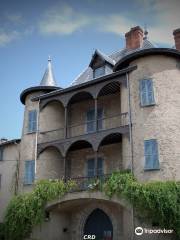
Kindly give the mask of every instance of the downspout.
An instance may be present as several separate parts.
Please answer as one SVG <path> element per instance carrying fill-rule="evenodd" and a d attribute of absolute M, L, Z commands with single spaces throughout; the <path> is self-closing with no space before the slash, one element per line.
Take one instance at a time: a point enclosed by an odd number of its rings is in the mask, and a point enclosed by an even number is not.
<path fill-rule="evenodd" d="M 38 140 L 39 126 L 39 116 L 40 112 L 39 108 L 40 104 L 40 98 L 38 101 L 37 117 L 37 126 L 35 140 L 35 152 L 34 156 L 35 162 L 35 181 L 36 179 L 37 175 L 36 177 L 37 171 L 37 148 Z"/>
<path fill-rule="evenodd" d="M 132 128 L 132 113 L 131 108 L 132 110 L 131 103 L 131 93 L 129 81 L 129 73 L 126 73 L 127 86 L 128 92 L 128 113 L 129 119 L 128 117 L 129 123 L 129 136 L 130 144 L 131 160 L 131 173 L 133 176 L 134 172 L 134 162 L 133 149 L 133 145 Z M 131 217 L 132 215 L 132 227 L 131 240 L 134 240 L 134 232 L 135 228 L 134 215 L 134 208 L 132 205 Z"/>

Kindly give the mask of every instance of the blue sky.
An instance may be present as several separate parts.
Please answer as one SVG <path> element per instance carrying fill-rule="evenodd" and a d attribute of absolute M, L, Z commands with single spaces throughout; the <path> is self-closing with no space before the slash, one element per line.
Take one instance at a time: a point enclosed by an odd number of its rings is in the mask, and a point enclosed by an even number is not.
<path fill-rule="evenodd" d="M 176 0 L 128 0 L 124 1 L 118 0 L 111 1 L 101 0 L 75 0 L 68 1 L 48 0 L 15 1 L 1 0 L 0 21 L 0 84 L 0 105 L 1 109 L 0 130 L 0 137 L 7 137 L 8 139 L 21 137 L 24 107 L 19 100 L 19 96 L 22 90 L 31 86 L 37 86 L 40 82 L 44 73 L 47 63 L 48 55 L 51 55 L 55 77 L 59 86 L 63 87 L 67 87 L 80 72 L 88 65 L 94 50 L 98 48 L 106 53 L 110 53 L 124 47 L 124 33 L 128 31 L 131 27 L 138 25 L 142 26 L 147 25 L 149 33 L 149 40 L 163 46 L 173 46 L 174 44 L 172 33 L 173 29 L 180 27 L 180 1 Z"/>

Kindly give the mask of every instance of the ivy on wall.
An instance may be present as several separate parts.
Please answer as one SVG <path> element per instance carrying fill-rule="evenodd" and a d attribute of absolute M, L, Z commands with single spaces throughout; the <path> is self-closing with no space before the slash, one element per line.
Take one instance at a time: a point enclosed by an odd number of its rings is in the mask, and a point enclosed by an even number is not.
<path fill-rule="evenodd" d="M 1 239 L 10 240 L 22 240 L 30 236 L 33 227 L 43 222 L 44 218 L 45 218 L 44 213 L 45 204 L 49 201 L 57 198 L 58 197 L 62 197 L 73 188 L 75 184 L 72 180 L 65 183 L 61 180 L 43 180 L 39 181 L 32 192 L 19 195 L 15 196 L 10 202 L 6 212 L 4 224 L 0 227 L 4 230 L 1 233 Z"/>
<path fill-rule="evenodd" d="M 110 197 L 114 195 L 125 199 L 133 205 L 137 213 L 141 218 L 142 216 L 149 221 L 157 223 L 160 227 L 174 230 L 178 236 L 178 240 L 180 236 L 180 182 L 170 181 L 162 182 L 154 181 L 146 183 L 140 183 L 134 178 L 132 174 L 128 173 L 114 173 L 108 180 L 104 185 L 104 190 L 106 194 Z"/>
<path fill-rule="evenodd" d="M 178 236 L 180 237 L 180 182 L 171 181 L 163 182 L 157 182 L 157 181 L 145 183 L 141 183 L 136 180 L 131 173 L 125 172 L 118 172 L 113 174 L 106 180 L 102 179 L 97 181 L 97 183 L 93 185 L 95 191 L 98 190 L 105 192 L 105 194 L 111 198 L 115 194 L 118 198 L 123 198 L 130 202 L 134 207 L 137 213 L 147 219 L 158 223 L 161 228 L 174 229 Z M 43 222 L 44 218 L 44 209 L 47 202 L 58 197 L 60 198 L 70 191 L 70 190 L 77 189 L 76 183 L 72 181 L 65 183 L 63 181 L 55 180 L 44 180 L 39 182 L 31 193 L 27 193 L 15 196 L 11 201 L 7 209 L 4 224 L 0 226 L 0 239 L 3 239 L 3 234 L 5 240 L 22 240 L 28 237 L 31 233 L 34 226 Z M 88 190 L 93 191 L 92 187 Z"/>

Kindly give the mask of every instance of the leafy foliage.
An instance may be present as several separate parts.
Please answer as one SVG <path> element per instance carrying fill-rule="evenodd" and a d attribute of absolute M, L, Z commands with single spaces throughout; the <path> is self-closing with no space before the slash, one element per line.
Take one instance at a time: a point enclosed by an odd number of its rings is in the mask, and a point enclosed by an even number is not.
<path fill-rule="evenodd" d="M 110 197 L 114 195 L 122 197 L 130 202 L 134 207 L 136 211 L 142 215 L 147 219 L 152 221 L 158 223 L 160 227 L 170 229 L 174 229 L 178 236 L 180 237 L 180 182 L 169 181 L 163 182 L 154 181 L 146 183 L 140 183 L 134 178 L 132 174 L 128 173 L 114 173 L 104 185 L 104 190 L 106 194 Z"/>
<path fill-rule="evenodd" d="M 139 183 L 130 172 L 118 172 L 113 174 L 107 179 L 97 179 L 93 182 L 91 182 L 87 189 L 90 191 L 95 191 L 99 190 L 105 192 L 110 198 L 114 195 L 120 198 L 124 198 L 132 204 L 137 212 L 146 219 L 150 220 L 159 224 L 159 226 L 163 228 L 174 229 L 178 236 L 180 237 L 180 182 L 171 181 L 163 182 L 154 181 L 146 183 Z M 57 180 L 42 180 L 36 184 L 34 190 L 31 192 L 15 196 L 11 201 L 7 209 L 4 224 L 0 225 L 0 239 L 11 240 L 22 240 L 30 236 L 33 227 L 41 223 L 44 218 L 44 210 L 47 202 L 58 197 L 61 198 L 68 192 L 72 190 L 77 190 L 77 184 L 72 181 L 65 182 Z"/>
<path fill-rule="evenodd" d="M 7 209 L 5 218 L 4 227 L 5 231 L 4 235 L 6 240 L 20 240 L 24 239 L 29 236 L 32 230 L 33 226 L 39 224 L 43 221 L 44 217 L 44 210 L 45 204 L 49 201 L 62 196 L 69 191 L 74 187 L 75 183 L 71 181 L 65 183 L 61 180 L 43 180 L 38 182 L 33 191 L 29 193 L 22 194 L 14 197 L 11 201 Z"/>

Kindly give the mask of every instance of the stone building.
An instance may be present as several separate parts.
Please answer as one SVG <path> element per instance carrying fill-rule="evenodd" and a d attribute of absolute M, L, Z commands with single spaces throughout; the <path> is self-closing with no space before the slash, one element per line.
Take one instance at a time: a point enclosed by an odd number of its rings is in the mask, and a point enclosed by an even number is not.
<path fill-rule="evenodd" d="M 115 198 L 109 199 L 101 192 L 91 192 L 87 191 L 89 181 L 98 176 L 108 177 L 112 172 L 127 169 L 131 170 L 139 181 L 162 180 L 180 180 L 179 156 L 180 136 L 179 120 L 180 108 L 180 29 L 174 30 L 175 48 L 158 48 L 147 39 L 147 31 L 143 32 L 140 27 L 133 27 L 125 36 L 125 48 L 107 55 L 96 49 L 87 69 L 76 78 L 69 87 L 63 89 L 57 86 L 53 75 L 50 58 L 48 62 L 48 66 L 39 86 L 28 88 L 21 93 L 20 99 L 25 106 L 23 127 L 21 140 L 3 141 L 0 145 L 0 174 L 1 178 L 0 203 L 0 220 L 2 221 L 5 208 L 14 191 L 24 192 L 32 190 L 34 181 L 41 179 L 74 179 L 78 184 L 80 191 L 70 192 L 61 199 L 48 203 L 47 208 L 49 215 L 48 220 L 33 230 L 32 237 L 36 239 L 59 240 L 78 240 L 83 239 L 84 234 L 91 233 L 92 228 L 99 239 L 118 240 L 140 239 L 134 233 L 134 228 L 142 224 L 133 214 L 131 207 L 123 201 Z M 143 235 L 143 239 L 173 239 L 173 236 L 159 236 L 155 237 Z M 9 188 L 14 181 L 16 181 L 15 187 L 10 192 Z"/>

